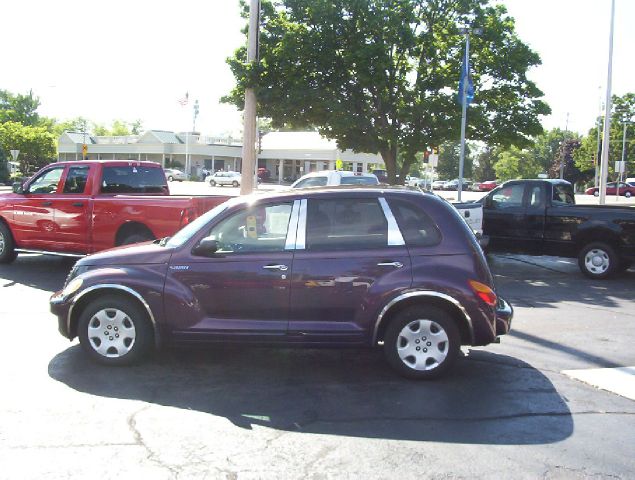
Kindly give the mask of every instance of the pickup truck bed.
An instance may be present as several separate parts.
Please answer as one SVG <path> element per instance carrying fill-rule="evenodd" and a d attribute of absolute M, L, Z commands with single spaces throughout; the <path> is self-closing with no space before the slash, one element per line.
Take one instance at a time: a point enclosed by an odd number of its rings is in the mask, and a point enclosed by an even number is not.
<path fill-rule="evenodd" d="M 225 196 L 170 196 L 164 173 L 159 165 L 151 162 L 113 161 L 68 162 L 51 164 L 37 173 L 23 185 L 15 188 L 13 193 L 0 195 L 0 264 L 12 261 L 18 252 L 24 251 L 76 256 L 81 256 L 117 246 L 169 236 L 200 215 L 229 198 Z"/>

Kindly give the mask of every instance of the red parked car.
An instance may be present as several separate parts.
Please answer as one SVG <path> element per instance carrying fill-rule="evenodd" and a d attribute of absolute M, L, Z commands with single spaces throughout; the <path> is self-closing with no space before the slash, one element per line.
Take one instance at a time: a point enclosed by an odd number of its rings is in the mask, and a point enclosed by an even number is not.
<path fill-rule="evenodd" d="M 616 185 L 619 183 L 619 195 L 629 198 L 635 194 L 635 186 L 623 182 L 611 182 L 607 183 L 606 192 L 607 195 L 617 195 L 618 186 Z M 595 187 L 591 187 L 584 192 L 589 195 L 599 196 L 599 188 Z"/>
<path fill-rule="evenodd" d="M 486 181 L 478 184 L 477 187 L 478 191 L 490 191 L 497 187 L 498 185 L 497 181 L 493 180 L 495 181 Z"/>
<path fill-rule="evenodd" d="M 461 345 L 488 345 L 510 330 L 512 307 L 498 296 L 486 259 L 472 231 L 450 204 L 433 194 L 397 189 L 348 186 L 253 196 L 238 197 L 220 205 L 163 241 L 106 251 L 78 260 L 62 290 L 50 297 L 51 310 L 58 318 L 59 333 L 70 339 L 77 337 L 89 358 L 109 366 L 133 363 L 158 345 L 194 342 L 240 342 L 314 346 L 382 346 L 389 364 L 404 376 L 420 379 L 435 378 L 447 372 L 459 355 Z"/>

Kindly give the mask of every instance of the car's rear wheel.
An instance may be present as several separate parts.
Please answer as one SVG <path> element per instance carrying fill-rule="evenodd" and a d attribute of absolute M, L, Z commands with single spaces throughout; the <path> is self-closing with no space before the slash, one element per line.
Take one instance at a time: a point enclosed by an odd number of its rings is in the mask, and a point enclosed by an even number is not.
<path fill-rule="evenodd" d="M 630 191 L 626 191 L 625 193 L 625 197 L 628 198 L 630 198 L 632 195 Z"/>
<path fill-rule="evenodd" d="M 238 187 L 239 185 L 239 183 L 238 182 L 234 180 L 232 183 L 233 188 L 234 187 Z"/>
<path fill-rule="evenodd" d="M 15 245 L 13 237 L 11 232 L 7 225 L 0 221 L 0 263 L 10 263 L 14 261 L 18 254 L 15 251 Z"/>
<path fill-rule="evenodd" d="M 594 279 L 603 279 L 608 277 L 619 270 L 620 260 L 612 247 L 606 243 L 600 242 L 591 242 L 582 248 L 578 256 L 578 264 L 580 269 L 585 276 Z"/>
<path fill-rule="evenodd" d="M 78 325 L 78 334 L 80 342 L 85 352 L 94 360 L 102 364 L 115 366 L 128 365 L 139 361 L 149 352 L 153 344 L 153 331 L 146 314 L 140 305 L 130 299 L 114 295 L 108 295 L 91 301 L 81 314 Z"/>
<path fill-rule="evenodd" d="M 171 182 L 174 180 L 174 177 L 170 175 L 169 177 L 168 175 L 168 181 Z"/>
<path fill-rule="evenodd" d="M 387 329 L 384 339 L 384 350 L 388 363 L 399 373 L 405 377 L 415 379 L 430 379 L 437 378 L 447 373 L 456 360 L 460 347 L 460 337 L 458 329 L 452 317 L 442 309 L 431 306 L 416 306 L 408 308 L 401 312 L 392 320 Z"/>
<path fill-rule="evenodd" d="M 597 190 L 596 189 L 593 193 L 594 196 L 597 197 L 599 196 L 599 191 Z"/>

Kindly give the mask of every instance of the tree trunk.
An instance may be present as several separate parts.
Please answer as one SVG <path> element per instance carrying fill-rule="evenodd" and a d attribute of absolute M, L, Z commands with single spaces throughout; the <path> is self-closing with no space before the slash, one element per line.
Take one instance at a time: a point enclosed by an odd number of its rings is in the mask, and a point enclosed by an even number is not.
<path fill-rule="evenodd" d="M 388 182 L 392 185 L 396 184 L 397 167 L 396 162 L 397 154 L 397 150 L 396 145 L 389 145 L 388 148 L 381 148 L 380 153 L 385 164 L 388 178 Z"/>

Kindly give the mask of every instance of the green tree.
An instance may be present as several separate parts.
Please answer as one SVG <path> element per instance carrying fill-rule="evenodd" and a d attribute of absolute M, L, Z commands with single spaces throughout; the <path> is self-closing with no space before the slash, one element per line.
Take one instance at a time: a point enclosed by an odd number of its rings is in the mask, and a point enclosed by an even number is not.
<path fill-rule="evenodd" d="M 538 174 L 543 173 L 542 165 L 538 161 L 531 153 L 528 149 L 521 149 L 517 147 L 513 147 L 501 152 L 499 158 L 494 167 L 497 178 L 503 181 L 520 178 L 536 178 Z"/>
<path fill-rule="evenodd" d="M 8 182 L 10 174 L 7 162 L 8 162 L 7 154 L 5 152 L 3 148 L 0 148 L 0 184 Z"/>
<path fill-rule="evenodd" d="M 450 180 L 453 179 L 458 178 L 459 172 L 460 142 L 446 142 L 439 148 L 439 162 L 436 170 L 440 179 Z M 464 178 L 472 178 L 472 159 L 470 155 L 470 148 L 469 144 L 466 144 L 464 164 Z"/>
<path fill-rule="evenodd" d="M 622 154 L 624 127 L 624 121 L 635 120 L 635 93 L 628 93 L 621 97 L 614 96 L 612 100 L 613 106 L 612 120 L 609 132 L 609 159 L 608 166 L 610 175 L 614 175 L 614 169 L 615 161 L 621 160 Z M 582 171 L 593 172 L 595 168 L 595 162 L 600 163 L 602 146 L 602 140 L 598 145 L 598 126 L 596 121 L 596 126 L 589 130 L 588 134 L 582 138 L 580 148 L 574 152 L 575 165 Z M 626 143 L 626 150 L 627 172 L 635 172 L 635 125 L 631 124 L 627 126 Z M 601 133 L 603 129 L 603 117 L 599 121 Z"/>
<path fill-rule="evenodd" d="M 559 178 L 560 174 L 560 166 L 563 165 L 563 178 L 568 181 L 574 184 L 579 182 L 584 181 L 588 178 L 588 173 L 583 172 L 575 165 L 574 156 L 574 152 L 580 148 L 581 143 L 579 138 L 575 137 L 564 139 L 561 144 L 557 154 L 549 170 L 549 174 L 551 178 Z"/>
<path fill-rule="evenodd" d="M 11 150 L 16 149 L 20 150 L 19 158 L 20 170 L 23 174 L 29 174 L 55 160 L 56 156 L 56 142 L 57 138 L 43 126 L 26 126 L 16 122 L 8 122 L 0 123 L 0 149 L 4 150 L 5 154 Z"/>
<path fill-rule="evenodd" d="M 496 173 L 494 167 L 499 158 L 500 151 L 501 150 L 495 147 L 487 146 L 478 156 L 475 164 L 473 168 L 474 173 L 473 174 L 474 180 L 480 182 L 496 179 Z"/>
<path fill-rule="evenodd" d="M 538 117 L 551 111 L 541 99 L 542 92 L 525 76 L 529 68 L 540 63 L 539 57 L 519 39 L 514 30 L 514 21 L 501 5 L 491 6 L 489 0 L 263 0 L 260 21 L 260 62 L 255 67 L 245 63 L 246 49 L 241 47 L 228 62 L 237 80 L 236 88 L 224 100 L 243 108 L 244 88 L 251 85 L 257 91 L 259 114 L 272 118 L 274 126 L 287 125 L 302 129 L 315 124 L 322 135 L 337 140 L 340 148 L 381 154 L 392 182 L 397 173 L 406 174 L 416 158 L 416 152 L 459 138 L 461 108 L 457 101 L 458 78 L 464 50 L 464 38 L 458 29 L 467 24 L 483 28 L 483 35 L 472 37 L 471 57 L 477 97 L 469 109 L 467 138 L 492 144 L 525 146 L 542 130 Z M 397 151 L 403 153 L 404 161 L 397 172 Z"/>
<path fill-rule="evenodd" d="M 38 97 L 34 96 L 31 90 L 27 95 L 17 94 L 17 95 L 5 90 L 0 90 L 0 123 L 11 122 L 16 122 L 28 126 L 35 126 L 40 124 L 40 118 L 36 110 L 40 105 L 40 101 Z"/>

